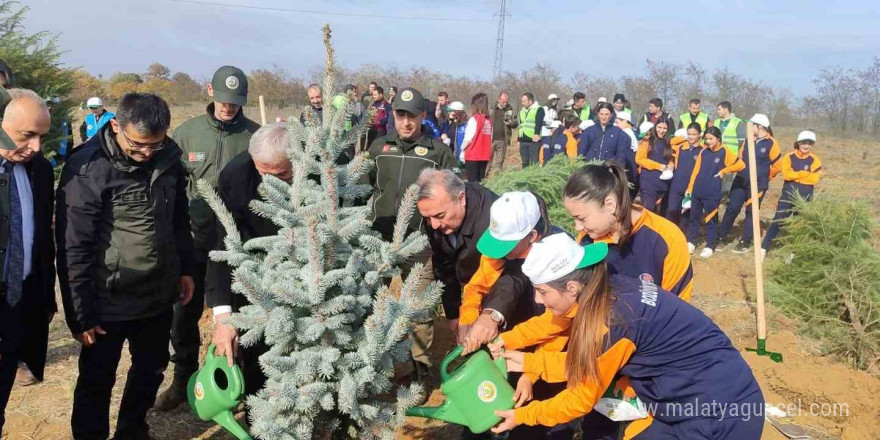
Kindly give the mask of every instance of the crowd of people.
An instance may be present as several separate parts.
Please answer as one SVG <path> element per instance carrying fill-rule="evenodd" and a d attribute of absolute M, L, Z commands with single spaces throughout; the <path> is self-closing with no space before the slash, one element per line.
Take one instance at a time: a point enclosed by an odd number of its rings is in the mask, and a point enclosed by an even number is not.
<path fill-rule="evenodd" d="M 811 131 L 800 132 L 792 152 L 783 155 L 764 114 L 745 122 L 732 115 L 730 102 L 719 103 L 713 121 L 694 99 L 677 123 L 655 98 L 638 126 L 623 93 L 590 106 L 579 91 L 559 110 L 555 93 L 541 107 L 532 93 L 522 94 L 518 113 L 503 91 L 492 105 L 484 92 L 471 97 L 469 108 L 440 91 L 434 102 L 414 88 L 383 87 L 372 82 L 363 98 L 357 85 L 347 85 L 330 101 L 335 109 L 357 96 L 348 130 L 362 121 L 370 125 L 365 144 L 342 153 L 337 164 L 363 153 L 371 159 L 373 230 L 390 239 L 404 191 L 415 183 L 419 188 L 417 211 L 407 229 L 426 233 L 430 246 L 404 263 L 404 277 L 417 262 L 428 265 L 421 282 L 443 281 L 442 310 L 457 343 L 469 353 L 487 345 L 494 355 L 505 357 L 515 391 L 516 409 L 503 412 L 495 433 L 510 431 L 509 438 L 570 438 L 579 430 L 585 438 L 760 438 L 763 418 L 730 417 L 715 406 L 708 412 L 681 414 L 668 405 L 713 402 L 750 407 L 756 416 L 763 411 L 763 394 L 744 360 L 721 330 L 690 303 L 694 285 L 691 257 L 703 224 L 706 230 L 705 258 L 728 236 L 741 209 L 752 201 L 745 157 L 747 124 L 753 124 L 760 198 L 779 171 L 785 180 L 777 214 L 762 244 L 768 250 L 796 196 L 810 198 L 822 166 L 811 150 L 817 138 Z M 225 232 L 194 185 L 200 179 L 215 187 L 244 240 L 277 234 L 278 226 L 248 209 L 265 174 L 290 183 L 293 169 L 286 153 L 292 139 L 289 123 L 257 124 L 242 113 L 248 97 L 248 78 L 238 67 L 222 66 L 206 88 L 211 100 L 204 113 L 181 124 L 169 137 L 171 110 L 160 96 L 136 93 L 123 96 L 111 114 L 97 97 L 87 101 L 89 112 L 80 130 L 83 142 L 68 152 L 56 191 L 51 164 L 40 153 L 42 140 L 52 124 L 46 100 L 32 91 L 13 87 L 11 72 L 0 70 L 4 88 L 0 150 L 0 248 L 2 284 L 0 310 L 0 421 L 11 389 L 24 368 L 41 381 L 50 321 L 57 310 L 53 284 L 57 270 L 66 323 L 81 347 L 71 420 L 74 439 L 107 439 L 110 435 L 110 399 L 124 342 L 132 356 L 113 439 L 147 439 L 147 409 L 170 410 L 186 402 L 187 379 L 199 368 L 199 319 L 207 304 L 213 315 L 215 353 L 243 366 L 247 394 L 260 390 L 266 380 L 257 358 L 268 349 L 264 342 L 240 348 L 237 331 L 226 319 L 247 302 L 232 292 L 232 267 L 209 260 L 209 251 L 223 248 Z M 591 159 L 559 189 L 578 236 L 572 237 L 551 222 L 544 200 L 529 191 L 496 194 L 479 183 L 492 171 L 504 170 L 508 147 L 518 144 L 523 167 L 544 165 L 556 155 Z M 424 382 L 434 369 L 428 354 L 434 339 L 433 319 L 412 324 L 412 380 Z M 652 412 L 623 419 L 596 406 L 607 390 L 619 390 L 648 404 Z M 321 87 L 311 84 L 301 123 L 317 124 L 326 116 Z M 168 362 L 175 363 L 171 385 L 158 396 Z M 750 210 L 737 249 L 748 249 Z M 718 208 L 726 196 L 728 207 L 718 230 Z"/>

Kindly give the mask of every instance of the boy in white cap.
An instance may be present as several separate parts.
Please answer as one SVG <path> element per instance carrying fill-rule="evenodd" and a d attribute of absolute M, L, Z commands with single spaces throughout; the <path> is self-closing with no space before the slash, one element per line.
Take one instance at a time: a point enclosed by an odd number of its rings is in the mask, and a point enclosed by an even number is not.
<path fill-rule="evenodd" d="M 111 119 L 115 117 L 115 114 L 106 110 L 103 106 L 102 100 L 98 97 L 93 97 L 88 99 L 86 105 L 89 111 L 79 129 L 81 140 L 83 143 L 93 136 Z"/>

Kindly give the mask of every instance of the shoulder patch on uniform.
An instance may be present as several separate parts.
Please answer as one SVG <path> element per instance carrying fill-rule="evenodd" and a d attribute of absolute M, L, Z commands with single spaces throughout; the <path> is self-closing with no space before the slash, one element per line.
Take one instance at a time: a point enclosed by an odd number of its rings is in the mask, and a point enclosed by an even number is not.
<path fill-rule="evenodd" d="M 414 149 L 414 152 L 419 156 L 424 156 L 428 153 L 428 149 L 425 147 L 419 146 Z"/>

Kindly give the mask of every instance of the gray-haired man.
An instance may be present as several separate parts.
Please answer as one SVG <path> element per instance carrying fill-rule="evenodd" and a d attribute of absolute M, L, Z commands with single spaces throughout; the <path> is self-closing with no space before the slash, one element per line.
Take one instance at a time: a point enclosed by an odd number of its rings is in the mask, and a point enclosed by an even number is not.
<path fill-rule="evenodd" d="M 259 198 L 257 189 L 264 175 L 271 175 L 288 182 L 292 179 L 292 165 L 286 154 L 289 142 L 289 129 L 287 123 L 272 123 L 262 127 L 251 137 L 248 150 L 234 157 L 219 174 L 218 193 L 225 206 L 229 209 L 243 240 L 277 234 L 279 228 L 273 222 L 252 212 L 248 206 L 251 201 Z M 216 355 L 226 355 L 231 365 L 238 352 L 238 334 L 235 328 L 225 322 L 230 313 L 247 304 L 243 296 L 231 294 L 232 268 L 226 264 L 210 261 L 208 265 L 207 274 L 209 281 L 205 293 L 208 306 L 212 308 L 215 321 L 213 340 Z M 243 371 L 245 378 L 245 393 L 250 395 L 262 388 L 265 378 L 259 365 L 258 356 L 266 352 L 266 347 L 262 342 L 242 350 Z M 225 249 L 223 242 L 225 235 L 223 227 L 217 223 L 218 237 L 213 249 Z"/>

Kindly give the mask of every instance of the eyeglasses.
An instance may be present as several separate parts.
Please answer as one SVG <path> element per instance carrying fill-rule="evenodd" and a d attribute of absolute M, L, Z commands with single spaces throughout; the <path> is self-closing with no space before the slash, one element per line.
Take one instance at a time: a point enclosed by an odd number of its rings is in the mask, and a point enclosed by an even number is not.
<path fill-rule="evenodd" d="M 163 138 L 160 142 L 152 144 L 136 143 L 131 140 L 125 135 L 124 130 L 120 127 L 119 131 L 125 139 L 129 145 L 131 149 L 137 151 L 142 152 L 151 151 L 155 152 L 164 149 L 166 145 L 167 137 Z"/>

